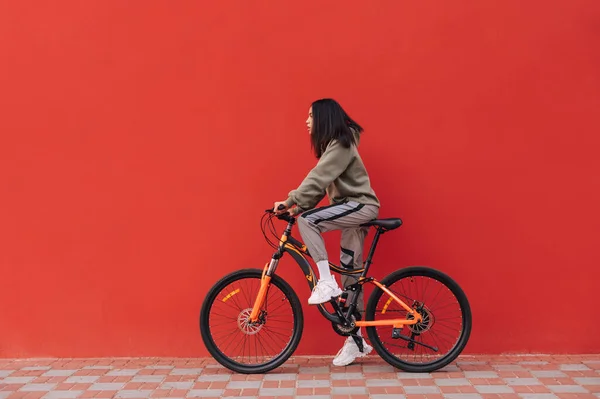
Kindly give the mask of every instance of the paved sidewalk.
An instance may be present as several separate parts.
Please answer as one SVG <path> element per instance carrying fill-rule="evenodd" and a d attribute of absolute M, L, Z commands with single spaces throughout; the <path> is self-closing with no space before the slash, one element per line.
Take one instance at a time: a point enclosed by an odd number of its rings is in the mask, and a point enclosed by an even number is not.
<path fill-rule="evenodd" d="M 348 367 L 331 367 L 331 357 L 295 357 L 278 369 L 265 375 L 245 375 L 235 374 L 217 364 L 211 359 L 56 359 L 22 360 L 0 359 L 0 399 L 13 398 L 168 398 L 221 397 L 244 398 L 357 399 L 362 398 L 385 399 L 431 399 L 435 398 L 462 399 L 492 398 L 553 399 L 600 398 L 600 355 L 537 356 L 461 356 L 456 362 L 442 370 L 431 374 L 404 373 L 389 366 L 376 356 L 370 356 Z"/>

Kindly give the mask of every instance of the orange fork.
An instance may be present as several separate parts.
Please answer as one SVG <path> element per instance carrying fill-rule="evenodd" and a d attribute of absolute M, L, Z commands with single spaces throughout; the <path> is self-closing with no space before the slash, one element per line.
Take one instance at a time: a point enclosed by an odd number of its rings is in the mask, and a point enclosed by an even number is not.
<path fill-rule="evenodd" d="M 268 267 L 268 263 L 264 265 L 263 273 L 261 279 L 261 285 L 252 310 L 250 317 L 250 322 L 255 322 L 257 321 L 260 310 L 263 306 L 266 295 L 267 290 L 270 283 L 271 277 L 266 275 L 266 272 Z"/>

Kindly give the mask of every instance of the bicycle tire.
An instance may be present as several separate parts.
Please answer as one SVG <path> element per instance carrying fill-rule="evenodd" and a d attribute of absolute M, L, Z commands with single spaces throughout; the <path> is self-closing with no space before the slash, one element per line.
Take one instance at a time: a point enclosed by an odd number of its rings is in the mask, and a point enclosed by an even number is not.
<path fill-rule="evenodd" d="M 303 329 L 303 311 L 299 300 L 296 294 L 288 283 L 280 277 L 276 275 L 272 276 L 270 283 L 280 289 L 283 294 L 289 303 L 293 314 L 293 330 L 290 341 L 281 352 L 281 353 L 266 363 L 255 365 L 244 364 L 231 359 L 220 350 L 214 341 L 209 322 L 210 313 L 218 294 L 231 283 L 245 279 L 261 279 L 263 271 L 258 269 L 242 269 L 229 274 L 218 281 L 208 292 L 202 306 L 199 319 L 200 329 L 201 335 L 205 346 L 214 359 L 223 366 L 235 372 L 245 374 L 265 373 L 278 367 L 284 363 L 295 351 L 300 341 Z"/>
<path fill-rule="evenodd" d="M 395 282 L 408 277 L 416 277 L 420 276 L 435 279 L 447 287 L 455 296 L 459 304 L 462 316 L 462 329 L 460 337 L 455 345 L 450 352 L 436 361 L 424 364 L 420 364 L 404 361 L 393 355 L 385 346 L 376 331 L 376 327 L 367 327 L 367 334 L 374 348 L 381 358 L 389 364 L 406 372 L 430 372 L 438 370 L 448 365 L 458 357 L 465 347 L 469 339 L 472 326 L 472 316 L 469 302 L 466 295 L 459 285 L 451 278 L 443 272 L 427 267 L 415 266 L 398 270 L 390 274 L 379 282 L 388 288 Z M 376 287 L 371 294 L 367 305 L 366 314 L 366 320 L 375 320 L 376 307 L 378 302 L 384 291 Z"/>

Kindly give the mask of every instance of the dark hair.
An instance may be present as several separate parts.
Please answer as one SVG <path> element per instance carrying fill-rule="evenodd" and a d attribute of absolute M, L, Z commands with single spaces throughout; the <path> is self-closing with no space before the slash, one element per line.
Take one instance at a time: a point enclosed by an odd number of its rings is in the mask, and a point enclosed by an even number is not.
<path fill-rule="evenodd" d="M 351 119 L 339 104 L 334 99 L 321 99 L 312 103 L 312 108 L 313 120 L 311 136 L 311 146 L 317 158 L 320 158 L 329 143 L 333 140 L 338 140 L 343 146 L 347 148 L 356 143 L 353 131 L 360 133 L 364 130 L 358 123 Z"/>

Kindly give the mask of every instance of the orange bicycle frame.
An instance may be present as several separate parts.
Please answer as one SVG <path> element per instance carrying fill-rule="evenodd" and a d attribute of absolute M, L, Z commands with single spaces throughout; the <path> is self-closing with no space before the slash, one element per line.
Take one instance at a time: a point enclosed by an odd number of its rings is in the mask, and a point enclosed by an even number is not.
<path fill-rule="evenodd" d="M 279 259 L 286 250 L 299 259 L 303 260 L 306 265 L 305 276 L 309 282 L 314 284 L 315 278 L 314 273 L 306 260 L 305 254 L 310 256 L 305 245 L 290 236 L 292 226 L 294 222 L 291 218 L 287 228 L 280 238 L 278 251 L 271 261 L 271 265 L 267 263 L 264 267 L 259 291 L 255 300 L 253 308 L 250 317 L 250 322 L 256 322 L 265 300 L 271 279 L 270 275 L 275 269 Z M 373 321 L 356 321 L 355 326 L 360 327 L 385 326 L 389 325 L 395 328 L 401 328 L 405 325 L 413 325 L 422 321 L 422 316 L 405 303 L 400 299 L 384 285 L 373 278 L 366 278 L 365 275 L 370 263 L 380 235 L 382 231 L 378 230 L 371 246 L 364 269 L 359 269 L 349 272 L 330 263 L 330 267 L 334 272 L 354 275 L 361 274 L 358 283 L 362 285 L 366 282 L 371 282 L 384 292 L 390 297 L 384 308 L 384 312 L 392 301 L 396 302 L 406 310 L 412 317 L 411 319 L 404 318 Z"/>

